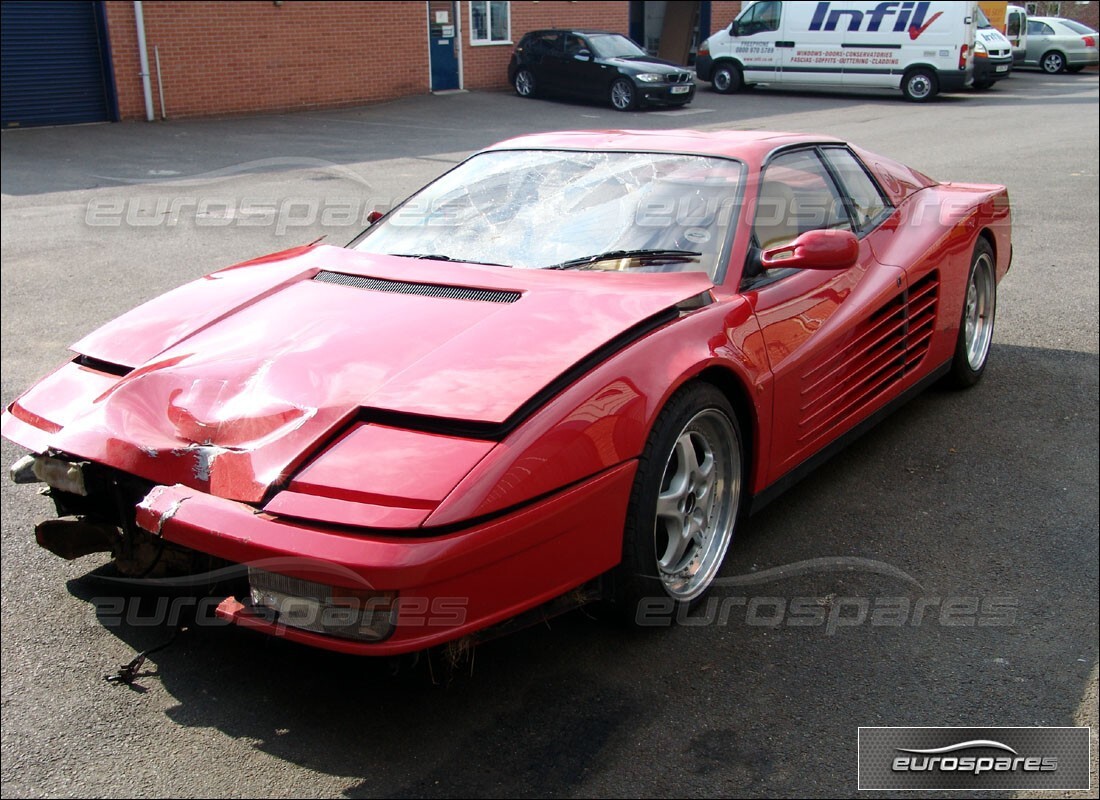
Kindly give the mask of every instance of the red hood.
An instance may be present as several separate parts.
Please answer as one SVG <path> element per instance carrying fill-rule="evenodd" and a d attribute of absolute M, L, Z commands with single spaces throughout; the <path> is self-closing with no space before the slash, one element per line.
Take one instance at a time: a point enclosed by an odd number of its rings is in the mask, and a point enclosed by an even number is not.
<path fill-rule="evenodd" d="M 499 425 L 570 368 L 621 333 L 712 285 L 702 273 L 640 275 L 569 271 L 525 271 L 380 256 L 323 246 L 224 271 L 141 307 L 92 334 L 73 348 L 84 355 L 135 369 L 89 403 L 68 412 L 47 407 L 49 394 L 34 390 L 26 396 L 38 405 L 26 410 L 64 426 L 49 439 L 51 447 L 166 483 L 185 483 L 231 499 L 257 502 L 345 421 L 363 409 Z M 404 293 L 330 282 L 315 278 L 320 271 L 378 279 L 519 293 L 514 303 Z"/>

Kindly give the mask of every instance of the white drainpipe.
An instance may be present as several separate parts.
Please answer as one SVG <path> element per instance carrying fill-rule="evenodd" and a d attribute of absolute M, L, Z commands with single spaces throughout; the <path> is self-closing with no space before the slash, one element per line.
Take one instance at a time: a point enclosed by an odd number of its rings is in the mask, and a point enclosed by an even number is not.
<path fill-rule="evenodd" d="M 134 8 L 137 32 L 137 39 L 140 63 L 140 74 L 142 82 L 147 121 L 154 121 L 155 117 L 150 76 L 149 60 L 146 42 L 142 4 L 139 0 L 135 0 Z"/>

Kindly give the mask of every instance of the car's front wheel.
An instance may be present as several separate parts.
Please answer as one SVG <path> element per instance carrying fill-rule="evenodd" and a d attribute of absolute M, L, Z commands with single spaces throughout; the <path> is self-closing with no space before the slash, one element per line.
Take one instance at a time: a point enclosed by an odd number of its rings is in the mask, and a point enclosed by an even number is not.
<path fill-rule="evenodd" d="M 992 247 L 985 238 L 979 238 L 975 246 L 968 278 L 954 357 L 946 382 L 956 388 L 965 388 L 975 385 L 981 378 L 987 365 L 995 321 L 996 303 L 996 282 L 995 259 Z"/>
<path fill-rule="evenodd" d="M 716 67 L 712 76 L 712 88 L 719 93 L 728 94 L 740 91 L 744 87 L 743 75 L 740 68 L 736 64 L 722 63 Z"/>
<path fill-rule="evenodd" d="M 1062 72 L 1066 66 L 1066 61 L 1064 56 L 1058 51 L 1052 51 L 1045 54 L 1039 62 L 1044 72 L 1048 74 L 1057 74 Z"/>
<path fill-rule="evenodd" d="M 616 110 L 623 111 L 628 111 L 634 108 L 636 104 L 636 92 L 634 84 L 628 78 L 618 78 L 612 84 L 610 90 L 610 103 Z"/>
<path fill-rule="evenodd" d="M 741 507 L 745 452 L 738 419 L 725 394 L 709 383 L 698 382 L 687 385 L 674 395 L 658 417 L 638 464 L 624 531 L 623 560 L 613 577 L 614 599 L 626 621 L 644 628 L 649 614 L 665 621 L 680 608 L 689 608 L 709 590 L 720 568 L 735 531 Z"/>
<path fill-rule="evenodd" d="M 914 102 L 923 102 L 929 100 L 938 93 L 938 81 L 934 71 L 922 67 L 911 70 L 904 78 L 901 86 L 904 97 L 908 100 Z"/>
<path fill-rule="evenodd" d="M 513 83 L 516 93 L 522 97 L 533 97 L 536 91 L 536 82 L 535 77 L 529 69 L 521 68 L 516 72 Z"/>

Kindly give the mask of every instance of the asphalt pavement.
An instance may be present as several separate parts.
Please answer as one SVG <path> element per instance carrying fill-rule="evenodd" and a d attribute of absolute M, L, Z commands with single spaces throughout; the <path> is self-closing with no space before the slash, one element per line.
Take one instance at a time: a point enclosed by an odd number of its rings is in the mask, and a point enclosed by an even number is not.
<path fill-rule="evenodd" d="M 604 107 L 485 93 L 417 97 L 366 108 L 238 118 L 13 130 L 1 133 L 2 398 L 5 404 L 68 356 L 66 346 L 127 308 L 222 266 L 319 238 L 340 245 L 353 237 L 370 211 L 396 201 L 476 149 L 516 134 L 554 129 L 627 128 L 776 129 L 834 134 L 945 180 L 1005 183 L 1012 194 L 1014 266 L 1001 285 L 989 371 L 974 390 L 920 396 L 741 529 L 722 576 L 772 575 L 718 588 L 708 622 L 629 634 L 580 611 L 479 647 L 456 666 L 426 659 L 391 676 L 388 664 L 318 652 L 230 627 L 193 628 L 149 661 L 134 688 L 107 684 L 104 675 L 166 637 L 146 604 L 119 619 L 102 611 L 107 589 L 92 576 L 102 557 L 63 561 L 36 546 L 32 529 L 52 508 L 29 487 L 2 482 L 2 784 L 4 796 L 755 796 L 856 797 L 855 737 L 859 725 L 1092 725 L 1095 795 L 1098 634 L 1098 166 L 1100 155 L 1097 72 L 1074 75 L 1018 73 L 989 92 L 955 95 L 917 106 L 891 93 L 766 90 L 724 97 L 704 89 L 686 110 L 621 113 Z M 822 624 L 797 624 L 789 610 L 796 598 L 822 609 Z M 873 561 L 894 571 L 832 567 Z M 5 440 L 5 465 L 22 454 Z"/>

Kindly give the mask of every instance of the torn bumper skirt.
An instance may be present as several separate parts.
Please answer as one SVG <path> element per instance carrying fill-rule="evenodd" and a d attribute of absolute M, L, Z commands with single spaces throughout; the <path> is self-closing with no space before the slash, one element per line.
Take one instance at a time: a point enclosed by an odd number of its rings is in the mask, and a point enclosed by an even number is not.
<path fill-rule="evenodd" d="M 277 611 L 236 598 L 226 598 L 218 608 L 219 615 L 242 626 L 324 649 L 366 655 L 391 655 L 416 651 L 465 636 L 517 615 L 573 589 L 614 567 L 621 559 L 621 536 L 592 536 L 592 531 L 621 531 L 636 465 L 631 461 L 514 512 L 462 530 L 431 535 L 431 531 L 387 532 L 315 527 L 301 521 L 278 518 L 241 503 L 218 498 L 180 485 L 155 487 L 137 508 L 137 525 L 166 541 L 291 579 L 291 585 L 330 587 L 332 597 L 386 596 L 394 599 L 391 622 L 382 641 L 362 641 L 287 622 Z"/>

